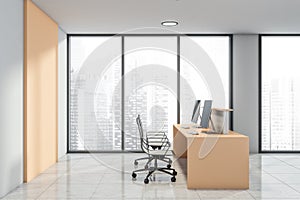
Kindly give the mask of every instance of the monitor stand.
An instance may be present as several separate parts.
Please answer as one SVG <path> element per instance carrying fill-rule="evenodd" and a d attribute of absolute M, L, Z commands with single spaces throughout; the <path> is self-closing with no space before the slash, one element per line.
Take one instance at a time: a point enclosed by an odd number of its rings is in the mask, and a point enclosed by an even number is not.
<path fill-rule="evenodd" d="M 201 131 L 201 133 L 210 134 L 222 134 L 211 130 L 208 131 Z"/>
<path fill-rule="evenodd" d="M 190 127 L 195 128 L 203 128 L 201 126 L 197 124 L 194 124 Z"/>
<path fill-rule="evenodd" d="M 191 128 L 190 127 L 189 125 L 181 125 L 180 128 L 187 129 Z"/>

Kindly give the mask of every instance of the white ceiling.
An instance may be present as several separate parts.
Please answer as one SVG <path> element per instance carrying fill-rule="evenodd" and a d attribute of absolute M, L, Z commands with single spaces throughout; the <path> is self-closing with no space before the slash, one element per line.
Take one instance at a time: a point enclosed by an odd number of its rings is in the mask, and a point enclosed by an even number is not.
<path fill-rule="evenodd" d="M 171 30 L 180 33 L 300 33 L 300 0 L 33 0 L 33 2 L 43 10 L 58 23 L 60 27 L 68 33 L 125 33 L 134 29 L 139 29 L 139 32 L 160 32 L 161 25 L 161 21 L 171 19 L 179 21 L 179 27 L 168 28 Z M 143 29 L 145 27 L 158 27 L 155 30 Z"/>

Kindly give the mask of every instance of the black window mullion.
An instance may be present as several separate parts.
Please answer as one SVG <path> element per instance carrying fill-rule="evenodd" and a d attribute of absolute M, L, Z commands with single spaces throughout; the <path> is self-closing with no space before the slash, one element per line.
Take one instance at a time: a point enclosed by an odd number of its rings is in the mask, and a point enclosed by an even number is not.
<path fill-rule="evenodd" d="M 179 125 L 180 121 L 180 36 L 177 36 L 177 122 Z"/>
<path fill-rule="evenodd" d="M 125 65 L 125 57 L 124 53 L 125 49 L 124 45 L 125 39 L 124 41 L 124 36 L 121 36 L 121 47 L 122 49 L 121 54 L 122 52 L 121 61 L 121 78 L 122 82 L 121 93 L 121 150 L 124 151 L 125 149 L 125 136 L 124 132 L 125 126 L 125 107 L 124 100 L 125 90 L 124 92 L 125 86 L 125 81 L 124 77 L 125 69 L 124 63 Z"/>

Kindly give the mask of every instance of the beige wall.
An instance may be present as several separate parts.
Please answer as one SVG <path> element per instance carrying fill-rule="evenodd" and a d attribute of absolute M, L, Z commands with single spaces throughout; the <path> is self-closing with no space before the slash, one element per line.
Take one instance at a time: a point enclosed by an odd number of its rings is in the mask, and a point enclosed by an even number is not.
<path fill-rule="evenodd" d="M 25 0 L 24 37 L 24 112 L 24 181 L 28 182 L 57 161 L 57 56 L 58 34 L 58 25 L 50 18 L 29 0 Z"/>

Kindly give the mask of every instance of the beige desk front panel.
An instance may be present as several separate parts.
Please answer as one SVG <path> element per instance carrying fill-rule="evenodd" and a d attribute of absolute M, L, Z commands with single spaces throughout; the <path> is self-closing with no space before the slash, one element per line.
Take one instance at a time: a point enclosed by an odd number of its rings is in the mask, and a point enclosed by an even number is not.
<path fill-rule="evenodd" d="M 187 157 L 187 138 L 181 133 L 177 127 L 177 126 L 174 125 L 173 128 L 173 150 L 174 154 L 178 157 L 185 158 Z"/>
<path fill-rule="evenodd" d="M 175 155 L 178 156 L 184 157 L 184 148 L 187 148 L 187 183 L 189 189 L 249 189 L 249 141 L 248 137 L 231 131 L 229 135 L 211 135 L 203 134 L 195 135 L 187 134 L 188 130 L 183 130 L 177 127 L 179 126 L 174 124 L 174 142 L 173 147 Z"/>

